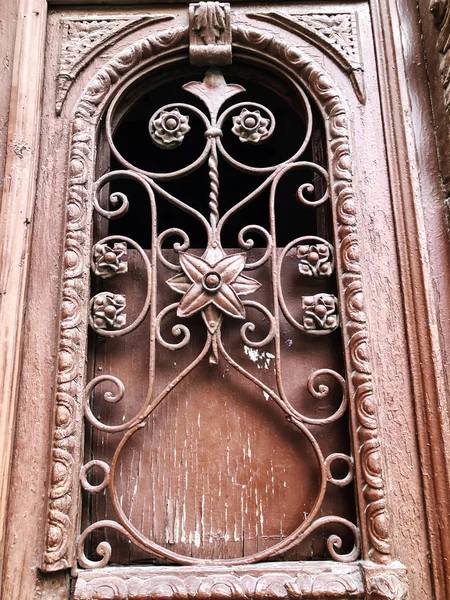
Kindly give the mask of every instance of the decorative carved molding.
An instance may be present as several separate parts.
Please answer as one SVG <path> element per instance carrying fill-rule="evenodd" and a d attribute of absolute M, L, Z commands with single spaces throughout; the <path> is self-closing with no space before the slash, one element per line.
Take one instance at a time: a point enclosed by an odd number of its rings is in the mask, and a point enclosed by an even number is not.
<path fill-rule="evenodd" d="M 195 567 L 174 568 L 166 567 L 147 567 L 106 568 L 100 571 L 79 571 L 73 600 L 86 600 L 108 598 L 121 599 L 132 598 L 146 600 L 157 597 L 164 600 L 198 598 L 205 600 L 219 600 L 225 597 L 232 599 L 275 600 L 334 598 L 344 600 L 351 598 L 366 598 L 370 600 L 407 600 L 407 589 L 405 569 L 395 563 L 387 567 L 382 567 L 369 563 L 354 565 L 333 564 L 320 562 L 312 563 L 286 563 L 279 564 L 273 563 L 251 567 L 218 568 L 206 567 L 202 569 Z"/>
<path fill-rule="evenodd" d="M 367 600 L 408 600 L 408 588 L 407 577 L 405 568 L 397 563 L 393 563 L 388 569 L 380 569 L 379 566 L 368 563 L 362 563 L 361 566 L 363 571 L 366 591 L 366 596 Z"/>
<path fill-rule="evenodd" d="M 67 95 L 74 81 L 81 70 L 85 67 L 100 53 L 123 37 L 143 26 L 173 19 L 170 15 L 140 16 L 132 18 L 126 17 L 75 19 L 65 19 L 60 22 L 62 30 L 58 73 L 56 87 L 56 101 L 55 106 L 56 114 L 60 115 Z"/>
<path fill-rule="evenodd" d="M 76 110 L 72 126 L 72 139 L 69 162 L 67 210 L 59 350 L 56 390 L 55 422 L 52 445 L 48 514 L 43 560 L 41 567 L 44 571 L 56 571 L 73 566 L 75 553 L 74 547 L 78 514 L 78 497 L 82 411 L 84 388 L 83 378 L 85 345 L 87 326 L 85 306 L 88 301 L 88 283 L 90 256 L 89 244 L 91 212 L 88 207 L 93 195 L 92 153 L 95 136 L 94 116 L 98 116 L 99 107 L 113 86 L 119 82 L 121 77 L 143 61 L 177 47 L 187 47 L 187 28 L 176 28 L 138 41 L 117 56 L 101 69 L 87 87 Z"/>
<path fill-rule="evenodd" d="M 189 22 L 190 40 L 189 55 L 191 64 L 202 66 L 217 66 L 231 64 L 232 60 L 230 7 L 229 3 L 221 3 L 213 1 L 203 1 L 196 4 L 190 4 L 189 9 Z"/>
<path fill-rule="evenodd" d="M 396 575 L 392 574 L 384 574 L 382 575 L 378 575 L 373 579 L 371 580 L 367 589 L 367 600 L 406 600 L 408 596 L 408 592 L 406 584 Z"/>
<path fill-rule="evenodd" d="M 131 598 L 145 600 L 157 597 L 164 600 L 196 598 L 204 600 L 236 599 L 273 600 L 287 600 L 291 598 L 332 598 L 337 599 L 364 598 L 364 587 L 362 575 L 358 566 L 333 565 L 318 562 L 310 566 L 303 563 L 285 563 L 281 565 L 262 565 L 252 569 L 226 568 L 211 569 L 185 568 L 175 570 L 170 568 L 110 568 L 99 571 L 85 571 L 79 573 L 75 589 L 74 600 L 86 600 L 108 598 L 120 599 Z"/>
<path fill-rule="evenodd" d="M 73 565 L 73 543 L 76 533 L 82 396 L 86 330 L 85 313 L 88 271 L 90 262 L 89 243 L 93 177 L 92 147 L 95 139 L 96 123 L 105 103 L 124 77 L 153 57 L 173 48 L 183 49 L 187 40 L 187 28 L 178 28 L 140 40 L 119 54 L 97 73 L 86 89 L 78 105 L 73 123 L 65 249 L 65 262 L 59 354 L 59 364 L 52 469 L 49 497 L 49 513 L 43 570 L 56 570 Z M 336 239 L 336 262 L 341 281 L 342 332 L 345 345 L 349 392 L 356 423 L 353 438 L 363 542 L 363 557 L 378 563 L 388 563 L 390 559 L 390 543 L 381 455 L 370 361 L 367 324 L 363 306 L 361 270 L 359 264 L 356 219 L 356 203 L 353 188 L 352 163 L 346 107 L 338 91 L 321 67 L 300 49 L 280 40 L 278 36 L 243 26 L 233 27 L 234 45 L 269 60 L 274 59 L 290 68 L 303 83 L 322 108 L 329 141 L 330 171 Z"/>
<path fill-rule="evenodd" d="M 336 62 L 349 76 L 358 99 L 361 103 L 365 104 L 365 93 L 362 60 L 360 53 L 356 16 L 353 12 L 326 14 L 322 13 L 308 14 L 288 14 L 284 12 L 273 11 L 261 13 L 248 13 L 248 17 L 278 25 L 309 40 L 320 48 Z"/>

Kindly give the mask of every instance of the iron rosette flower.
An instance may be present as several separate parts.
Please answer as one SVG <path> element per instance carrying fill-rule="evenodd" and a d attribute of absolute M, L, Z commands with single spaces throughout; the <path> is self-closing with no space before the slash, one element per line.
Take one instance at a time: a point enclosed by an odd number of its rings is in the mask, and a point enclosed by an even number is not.
<path fill-rule="evenodd" d="M 245 308 L 240 296 L 253 293 L 259 289 L 261 284 L 254 279 L 240 274 L 246 263 L 246 254 L 242 253 L 225 256 L 213 264 L 204 259 L 188 253 L 180 253 L 180 263 L 183 273 L 170 278 L 166 283 L 175 291 L 184 295 L 177 308 L 177 316 L 187 318 L 201 311 L 206 324 L 210 333 L 214 333 L 222 319 L 221 312 L 231 317 L 241 319 L 245 318 Z"/>
<path fill-rule="evenodd" d="M 332 274 L 334 267 L 332 248 L 327 244 L 314 243 L 316 244 L 303 244 L 297 247 L 297 256 L 300 260 L 299 269 L 300 274 L 319 278 L 328 277 Z"/>
<path fill-rule="evenodd" d="M 186 134 L 190 131 L 189 120 L 189 116 L 182 115 L 179 110 L 176 108 L 169 111 L 163 109 L 151 118 L 149 125 L 149 132 L 154 143 L 161 148 L 170 149 L 175 148 L 181 144 Z"/>
<path fill-rule="evenodd" d="M 120 294 L 114 294 L 110 292 L 101 292 L 92 298 L 90 302 L 90 307 L 91 311 L 90 320 L 91 327 L 95 330 L 111 330 L 123 328 L 126 324 L 126 316 L 124 313 L 126 306 L 126 299 L 124 295 Z"/>
<path fill-rule="evenodd" d="M 325 331 L 333 331 L 339 326 L 338 305 L 338 300 L 334 295 L 323 293 L 313 296 L 304 296 L 302 299 L 303 308 L 304 312 L 303 323 L 305 330 L 309 332 L 313 332 L 318 330 Z"/>
<path fill-rule="evenodd" d="M 257 144 L 266 140 L 270 135 L 270 119 L 262 116 L 259 110 L 250 111 L 246 108 L 243 108 L 239 115 L 232 117 L 233 123 L 232 132 L 238 137 L 241 142 L 246 143 Z"/>
<path fill-rule="evenodd" d="M 127 251 L 127 244 L 122 242 L 120 243 L 116 243 L 112 246 L 105 243 L 98 243 L 93 247 L 92 258 L 92 268 L 95 274 L 105 279 L 127 272 L 128 267 L 126 259 Z"/>

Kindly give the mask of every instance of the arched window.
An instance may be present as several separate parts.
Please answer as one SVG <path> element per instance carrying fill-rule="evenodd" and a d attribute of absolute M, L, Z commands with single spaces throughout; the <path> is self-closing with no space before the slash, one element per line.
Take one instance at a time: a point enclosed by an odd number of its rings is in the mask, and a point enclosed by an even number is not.
<path fill-rule="evenodd" d="M 178 27 L 138 41 L 111 60 L 89 83 L 76 107 L 71 138 L 60 347 L 53 464 L 44 568 L 55 570 L 73 565 L 78 576 L 74 598 L 104 597 L 112 588 L 117 598 L 139 592 L 142 597 L 248 597 L 336 597 L 336 590 L 354 598 L 390 585 L 400 599 L 406 592 L 403 567 L 391 559 L 387 514 L 359 252 L 348 109 L 332 79 L 306 53 L 269 33 L 236 25 L 233 29 L 233 65 L 202 67 L 188 63 L 187 27 Z M 213 3 L 201 3 L 201 9 L 222 15 L 223 8 Z"/>
<path fill-rule="evenodd" d="M 109 183 L 110 206 L 96 204 L 100 231 L 109 218 L 109 231 L 93 245 L 92 267 L 95 274 L 90 323 L 94 333 L 88 411 L 90 447 L 83 473 L 101 464 L 105 471 L 95 486 L 83 475 L 83 486 L 92 494 L 104 489 L 106 473 L 113 469 L 112 500 L 87 501 L 88 531 L 105 518 L 127 522 L 130 532 L 110 545 L 116 550 L 111 560 L 120 564 L 124 546 L 138 530 L 148 552 L 129 550 L 124 561 L 167 559 L 184 565 L 207 559 L 239 564 L 282 556 L 290 559 L 327 558 L 326 538 L 333 533 L 347 540 L 342 553 L 357 559 L 360 544 L 356 521 L 346 384 L 344 378 L 327 173 L 320 114 L 313 115 L 310 100 L 296 83 L 239 63 L 225 71 L 210 68 L 198 82 L 183 67 L 175 78 L 143 94 L 144 81 L 133 84 L 140 95 L 126 112 L 120 110 L 121 100 L 134 94 L 128 87 L 118 93 L 105 118 L 106 137 L 112 141 L 113 168 L 98 181 L 99 195 Z M 82 567 L 93 564 L 81 557 Z"/>

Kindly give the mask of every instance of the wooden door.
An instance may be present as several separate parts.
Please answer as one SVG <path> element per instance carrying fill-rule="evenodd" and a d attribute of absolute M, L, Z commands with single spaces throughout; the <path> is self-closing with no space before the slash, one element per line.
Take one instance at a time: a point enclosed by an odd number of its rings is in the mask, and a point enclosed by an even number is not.
<path fill-rule="evenodd" d="M 46 114 L 42 155 L 53 161 L 52 144 L 68 152 L 69 169 L 55 169 L 45 184 L 65 198 L 66 220 L 56 220 L 63 235 L 63 263 L 49 501 L 42 569 L 49 572 L 72 568 L 75 598 L 244 597 L 407 597 L 405 570 L 392 551 L 374 379 L 383 398 L 393 383 L 385 379 L 392 347 L 381 357 L 374 304 L 393 293 L 380 279 L 387 269 L 395 281 L 399 275 L 391 228 L 381 243 L 382 270 L 372 256 L 385 218 L 392 220 L 372 45 L 360 47 L 358 40 L 371 31 L 367 7 L 353 5 L 344 11 L 236 10 L 211 2 L 185 9 L 173 8 L 143 16 L 136 11 L 105 11 L 104 19 L 56 13 L 50 17 L 49 48 L 61 43 L 55 84 L 56 102 Z M 398 360 L 398 378 L 406 382 L 404 356 Z M 56 237 L 48 220 L 39 232 Z M 375 188 L 381 197 L 379 204 L 367 200 Z M 375 332 L 376 350 L 370 350 L 369 331 Z"/>

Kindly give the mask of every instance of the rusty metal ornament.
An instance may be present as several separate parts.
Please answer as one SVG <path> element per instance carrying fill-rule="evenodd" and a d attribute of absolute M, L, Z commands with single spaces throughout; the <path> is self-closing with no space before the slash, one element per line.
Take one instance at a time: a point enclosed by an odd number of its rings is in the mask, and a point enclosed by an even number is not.
<path fill-rule="evenodd" d="M 299 262 L 299 274 L 318 278 L 330 277 L 334 270 L 334 252 L 330 243 L 323 243 L 323 240 L 311 238 L 311 240 L 306 240 L 310 243 L 303 243 L 297 247 L 296 251 Z"/>
<path fill-rule="evenodd" d="M 127 395 L 121 380 L 111 375 L 101 375 L 91 380 L 85 391 L 85 416 L 91 426 L 107 433 L 123 433 L 110 464 L 93 460 L 83 466 L 81 484 L 90 494 L 107 489 L 117 520 L 95 522 L 85 529 L 78 542 L 78 559 L 80 566 L 90 569 L 106 566 L 111 556 L 111 546 L 103 541 L 96 550 L 103 557 L 96 562 L 87 558 L 83 546 L 93 531 L 107 527 L 116 529 L 145 551 L 176 563 L 188 565 L 202 564 L 203 560 L 177 554 L 157 544 L 135 528 L 121 506 L 116 490 L 117 466 L 122 451 L 132 436 L 143 427 L 154 410 L 169 395 L 173 388 L 206 359 L 213 365 L 222 359 L 233 369 L 248 379 L 281 408 L 287 418 L 308 441 L 319 466 L 320 475 L 316 498 L 310 512 L 293 532 L 270 548 L 242 558 L 216 561 L 222 564 L 249 564 L 282 554 L 299 543 L 321 526 L 337 524 L 350 532 L 354 541 L 354 547 L 347 553 L 338 553 L 343 540 L 336 534 L 330 535 L 327 542 L 328 554 L 338 562 L 353 562 L 360 554 L 360 532 L 355 524 L 338 516 L 320 516 L 328 484 L 342 487 L 350 484 L 355 476 L 351 456 L 333 453 L 325 457 L 309 425 L 324 426 L 343 417 L 348 405 L 347 384 L 341 375 L 330 369 L 315 370 L 306 383 L 309 393 L 319 401 L 329 396 L 329 388 L 323 381 L 329 377 L 339 385 L 342 393 L 340 405 L 329 415 L 315 419 L 296 410 L 286 394 L 281 376 L 280 323 L 281 313 L 291 326 L 307 335 L 327 335 L 339 326 L 337 297 L 324 293 L 303 297 L 301 318 L 294 317 L 284 298 L 282 271 L 287 255 L 299 258 L 301 267 L 308 266 L 309 271 L 299 273 L 320 278 L 330 276 L 334 267 L 333 248 L 329 242 L 316 236 L 305 236 L 291 241 L 278 256 L 276 239 L 275 210 L 278 183 L 291 170 L 312 172 L 324 182 L 324 192 L 318 197 L 313 183 L 306 181 L 298 187 L 297 197 L 300 202 L 311 207 L 319 206 L 330 200 L 328 171 L 313 162 L 299 160 L 308 145 L 312 130 L 312 114 L 308 99 L 301 88 L 293 82 L 305 110 L 306 132 L 297 150 L 291 157 L 279 164 L 256 168 L 236 160 L 224 148 L 221 139 L 226 126 L 245 143 L 259 144 L 271 136 L 276 126 L 275 118 L 268 108 L 256 102 L 240 102 L 221 110 L 225 101 L 245 90 L 241 86 L 227 83 L 218 68 L 207 70 L 203 81 L 186 83 L 183 88 L 200 99 L 206 108 L 206 113 L 189 104 L 169 104 L 160 108 L 150 119 L 149 130 L 152 140 L 164 150 L 180 146 L 194 121 L 205 127 L 205 147 L 198 157 L 185 167 L 169 173 L 154 173 L 137 168 L 123 157 L 114 144 L 112 122 L 118 99 L 113 99 L 106 116 L 106 134 L 112 152 L 123 168 L 103 176 L 96 182 L 94 208 L 105 219 L 119 218 L 128 211 L 129 201 L 122 193 L 112 194 L 112 209 L 101 207 L 99 191 L 113 179 L 130 178 L 145 187 L 151 208 L 152 251 L 150 261 L 141 247 L 134 241 L 122 236 L 111 236 L 99 241 L 94 247 L 93 270 L 101 268 L 94 258 L 105 255 L 119 244 L 129 245 L 139 252 L 146 266 L 148 285 L 147 299 L 136 322 L 127 326 L 98 310 L 98 306 L 113 302 L 114 295 L 104 291 L 91 300 L 92 310 L 91 327 L 105 337 L 124 335 L 138 327 L 148 313 L 156 342 L 169 350 L 178 351 L 187 346 L 191 338 L 189 326 L 183 322 L 172 327 L 172 334 L 180 339 L 176 343 L 165 340 L 161 331 L 162 322 L 169 313 L 175 312 L 180 319 L 187 320 L 200 312 L 205 323 L 206 337 L 202 352 L 155 397 L 151 376 L 144 404 L 139 413 L 124 423 L 106 424 L 94 416 L 90 403 L 91 396 L 99 384 L 108 381 L 117 389 L 116 393 L 107 392 L 103 397 L 106 402 L 121 402 Z M 234 359 L 224 345 L 221 333 L 222 322 L 244 320 L 240 328 L 241 341 L 252 349 L 274 343 L 277 387 L 270 388 Z M 237 241 L 244 252 L 227 254 L 222 246 L 221 232 L 231 216 L 259 196 L 266 189 L 270 190 L 270 231 L 259 225 L 247 225 L 239 232 Z M 156 195 L 193 216 L 203 227 L 207 236 L 207 245 L 201 257 L 190 251 L 190 240 L 187 233 L 175 227 L 157 234 Z M 263 183 L 221 215 L 220 208 L 219 155 L 236 169 L 265 177 Z M 206 163 L 209 167 L 209 217 L 165 190 L 163 183 L 192 173 Z M 261 283 L 243 273 L 263 266 L 271 269 L 275 305 L 272 309 L 245 297 L 257 292 Z M 160 266 L 176 273 L 165 283 L 182 298 L 156 313 L 156 271 Z M 257 339 L 247 334 L 256 330 L 256 324 L 246 316 L 253 309 L 262 314 L 269 330 Z M 249 262 L 247 252 L 255 245 L 250 234 L 258 234 L 266 242 L 263 257 Z M 90 486 L 86 475 L 94 466 L 103 469 L 104 479 L 98 486 Z M 171 263 L 163 254 L 162 244 L 169 238 L 180 239 L 172 245 L 177 260 Z M 339 459 L 347 465 L 347 472 L 340 480 L 333 477 L 331 470 L 333 462 Z M 151 346 L 149 370 L 154 371 L 155 349 Z"/>
<path fill-rule="evenodd" d="M 91 299 L 90 306 L 91 311 L 90 324 L 93 329 L 97 331 L 112 329 L 120 329 L 124 327 L 126 323 L 126 316 L 124 312 L 126 305 L 126 299 L 124 295 L 107 292 L 103 292 L 98 294 Z"/>
<path fill-rule="evenodd" d="M 270 127 L 271 122 L 271 118 L 264 118 L 261 114 L 259 110 L 251 111 L 244 107 L 239 115 L 232 118 L 233 122 L 233 126 L 232 131 L 239 139 L 242 143 L 258 144 L 268 139 L 274 129 Z"/>
<path fill-rule="evenodd" d="M 326 294 L 318 294 L 313 296 L 306 296 L 302 298 L 303 310 L 303 326 L 306 331 L 321 331 L 325 333 L 329 331 L 333 331 L 339 326 L 339 319 L 337 309 L 338 303 L 337 299 L 334 295 Z"/>
<path fill-rule="evenodd" d="M 178 147 L 182 142 L 186 134 L 190 131 L 189 120 L 189 116 L 183 115 L 175 107 L 172 111 L 162 110 L 152 117 L 149 126 L 149 131 L 152 139 L 156 145 L 162 148 L 170 149 Z"/>
<path fill-rule="evenodd" d="M 175 276 L 168 280 L 167 284 L 175 291 L 183 294 L 183 298 L 179 303 L 177 310 L 177 316 L 188 318 L 200 310 L 210 333 L 214 334 L 219 324 L 218 317 L 211 319 L 212 305 L 229 316 L 236 318 L 245 318 L 245 308 L 239 296 L 253 293 L 262 285 L 252 278 L 240 274 L 246 263 L 246 253 L 228 255 L 213 264 L 203 259 L 187 253 L 180 253 L 179 258 L 184 274 Z M 210 308 L 210 313 L 206 313 L 206 308 Z"/>
<path fill-rule="evenodd" d="M 127 251 L 127 247 L 126 243 L 120 242 L 116 242 L 111 246 L 105 243 L 98 243 L 93 247 L 92 254 L 92 269 L 95 275 L 104 279 L 108 279 L 127 272 L 128 268 L 128 264 L 126 259 Z"/>

